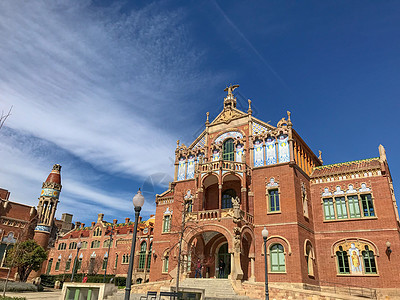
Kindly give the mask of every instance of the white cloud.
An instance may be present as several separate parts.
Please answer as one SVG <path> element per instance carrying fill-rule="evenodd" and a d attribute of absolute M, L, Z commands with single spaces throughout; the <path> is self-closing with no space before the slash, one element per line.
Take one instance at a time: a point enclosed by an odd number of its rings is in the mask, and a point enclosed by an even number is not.
<path fill-rule="evenodd" d="M 40 188 L 36 183 L 44 181 L 43 174 L 47 176 L 49 163 L 56 155 L 51 150 L 39 144 L 54 143 L 54 151 L 62 149 L 67 153 L 109 174 L 123 174 L 127 176 L 144 178 L 156 172 L 173 174 L 170 158 L 174 155 L 176 135 L 169 132 L 164 125 L 177 128 L 188 116 L 182 116 L 183 107 L 176 104 L 202 85 L 198 82 L 200 77 L 212 82 L 213 76 L 202 76 L 195 71 L 201 55 L 191 47 L 186 28 L 179 23 L 184 11 L 160 11 L 155 4 L 133 11 L 122 13 L 117 5 L 107 8 L 95 8 L 90 2 L 74 1 L 1 1 L 0 6 L 0 98 L 0 109 L 8 109 L 12 104 L 13 112 L 6 124 L 12 131 L 0 131 L 1 163 L 0 174 L 1 186 L 10 190 L 15 197 L 21 201 L 33 205 L 37 203 L 36 197 L 31 201 L 32 193 L 38 195 Z M 73 169 L 63 182 L 65 194 L 71 194 L 71 204 L 73 197 L 82 197 L 98 205 L 122 211 L 125 202 L 93 186 L 89 180 L 84 186 L 70 176 L 80 174 L 80 169 Z M 73 194 L 76 187 L 83 191 L 80 195 Z"/>

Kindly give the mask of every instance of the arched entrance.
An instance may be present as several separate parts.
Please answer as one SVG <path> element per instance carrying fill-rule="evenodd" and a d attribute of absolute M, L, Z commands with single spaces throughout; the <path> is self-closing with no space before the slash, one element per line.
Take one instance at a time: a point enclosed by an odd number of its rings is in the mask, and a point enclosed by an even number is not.
<path fill-rule="evenodd" d="M 217 260 L 216 268 L 218 268 L 218 271 L 217 278 L 228 278 L 231 272 L 231 255 L 228 251 L 228 242 L 221 244 L 217 253 Z"/>
<path fill-rule="evenodd" d="M 187 277 L 195 277 L 199 259 L 202 267 L 201 272 L 202 278 L 228 278 L 231 272 L 231 253 L 229 253 L 229 248 L 227 239 L 222 233 L 215 231 L 204 231 L 195 235 L 190 239 L 188 253 L 188 258 L 190 255 L 190 266 L 188 266 Z M 220 266 L 223 270 L 220 277 L 219 271 Z M 222 260 L 223 264 L 220 264 L 220 260 Z"/>

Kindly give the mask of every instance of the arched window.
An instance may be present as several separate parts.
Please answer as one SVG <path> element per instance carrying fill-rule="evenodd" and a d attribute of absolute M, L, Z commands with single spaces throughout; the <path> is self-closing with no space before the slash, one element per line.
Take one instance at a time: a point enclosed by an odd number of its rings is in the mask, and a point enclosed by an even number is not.
<path fill-rule="evenodd" d="M 58 259 L 55 266 L 55 271 L 58 271 L 60 267 L 61 261 L 61 254 L 58 258 Z"/>
<path fill-rule="evenodd" d="M 307 242 L 306 247 L 306 255 L 307 267 L 308 275 L 313 277 L 314 275 L 314 261 L 315 257 L 314 255 L 314 251 L 310 242 Z"/>
<path fill-rule="evenodd" d="M 144 240 L 141 245 L 139 257 L 139 263 L 138 267 L 140 270 L 144 269 L 145 265 L 146 257 L 147 244 Z"/>
<path fill-rule="evenodd" d="M 151 263 L 152 247 L 152 243 L 150 243 L 149 250 L 147 258 L 147 269 L 150 269 Z"/>
<path fill-rule="evenodd" d="M 102 232 L 103 231 L 99 228 L 101 227 L 97 227 L 94 231 L 93 237 L 94 236 L 101 236 Z"/>
<path fill-rule="evenodd" d="M 88 242 L 87 241 L 83 241 L 82 243 L 81 241 L 81 249 L 86 249 L 88 244 Z"/>
<path fill-rule="evenodd" d="M 349 274 L 350 272 L 348 256 L 346 251 L 344 251 L 342 246 L 339 246 L 339 251 L 336 251 L 337 260 L 339 273 L 342 274 Z"/>
<path fill-rule="evenodd" d="M 224 191 L 222 195 L 222 207 L 220 208 L 224 209 L 228 208 L 232 208 L 232 198 L 234 198 L 236 197 L 236 193 L 233 189 L 229 189 L 225 191 Z"/>
<path fill-rule="evenodd" d="M 114 269 L 115 268 L 117 268 L 118 262 L 118 254 L 116 254 L 115 259 Z"/>
<path fill-rule="evenodd" d="M 372 250 L 371 251 L 367 245 L 366 244 L 364 252 L 363 250 L 362 253 L 362 255 L 364 260 L 365 272 L 367 274 L 376 274 L 377 272 L 375 260 L 374 253 Z"/>
<path fill-rule="evenodd" d="M 70 269 L 72 258 L 71 254 L 68 258 L 67 262 L 66 263 L 65 270 L 67 271 L 71 270 Z"/>
<path fill-rule="evenodd" d="M 164 258 L 163 265 L 163 273 L 168 273 L 169 260 L 169 256 L 165 256 Z"/>
<path fill-rule="evenodd" d="M 50 275 L 48 274 L 50 273 L 53 261 L 53 258 L 51 258 L 48 263 L 47 272 L 46 270 L 46 275 Z"/>
<path fill-rule="evenodd" d="M 100 241 L 96 240 L 95 240 L 91 242 L 91 248 L 99 248 L 100 246 Z"/>
<path fill-rule="evenodd" d="M 232 161 L 234 161 L 235 153 L 234 148 L 233 139 L 228 139 L 224 142 L 223 147 L 223 160 Z"/>
<path fill-rule="evenodd" d="M 108 247 L 110 244 L 110 240 L 108 239 L 109 240 L 105 240 L 103 243 L 103 248 L 108 248 Z"/>
<path fill-rule="evenodd" d="M 76 249 L 77 247 L 77 243 L 75 242 L 71 242 L 69 245 L 69 249 Z"/>
<path fill-rule="evenodd" d="M 164 215 L 163 222 L 163 232 L 165 233 L 170 231 L 171 219 L 171 215 Z"/>
<path fill-rule="evenodd" d="M 271 272 L 284 272 L 286 271 L 285 264 L 284 249 L 282 245 L 280 244 L 275 244 L 270 247 L 270 258 Z"/>

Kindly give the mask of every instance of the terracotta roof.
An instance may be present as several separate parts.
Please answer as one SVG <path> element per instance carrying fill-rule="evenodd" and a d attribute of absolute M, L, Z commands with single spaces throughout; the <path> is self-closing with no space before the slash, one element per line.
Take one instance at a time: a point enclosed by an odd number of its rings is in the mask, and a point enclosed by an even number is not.
<path fill-rule="evenodd" d="M 350 173 L 355 171 L 368 170 L 380 168 L 380 163 L 379 158 L 371 158 L 367 159 L 353 161 L 326 165 L 315 167 L 312 172 L 311 177 L 319 177 L 333 175 L 337 174 Z"/>
<path fill-rule="evenodd" d="M 51 172 L 48 176 L 45 182 L 51 182 L 61 184 L 61 178 L 60 174 L 61 166 L 57 164 L 55 164 Z"/>

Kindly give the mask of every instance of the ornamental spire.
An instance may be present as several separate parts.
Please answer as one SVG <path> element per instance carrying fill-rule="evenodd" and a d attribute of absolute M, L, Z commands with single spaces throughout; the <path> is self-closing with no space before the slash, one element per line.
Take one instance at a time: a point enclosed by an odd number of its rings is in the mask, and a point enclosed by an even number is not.
<path fill-rule="evenodd" d="M 235 108 L 236 106 L 236 97 L 234 97 L 233 92 L 235 89 L 239 87 L 239 85 L 238 84 L 234 85 L 231 84 L 225 88 L 224 91 L 228 92 L 227 96 L 228 97 L 224 98 L 224 109 L 229 108 Z"/>

